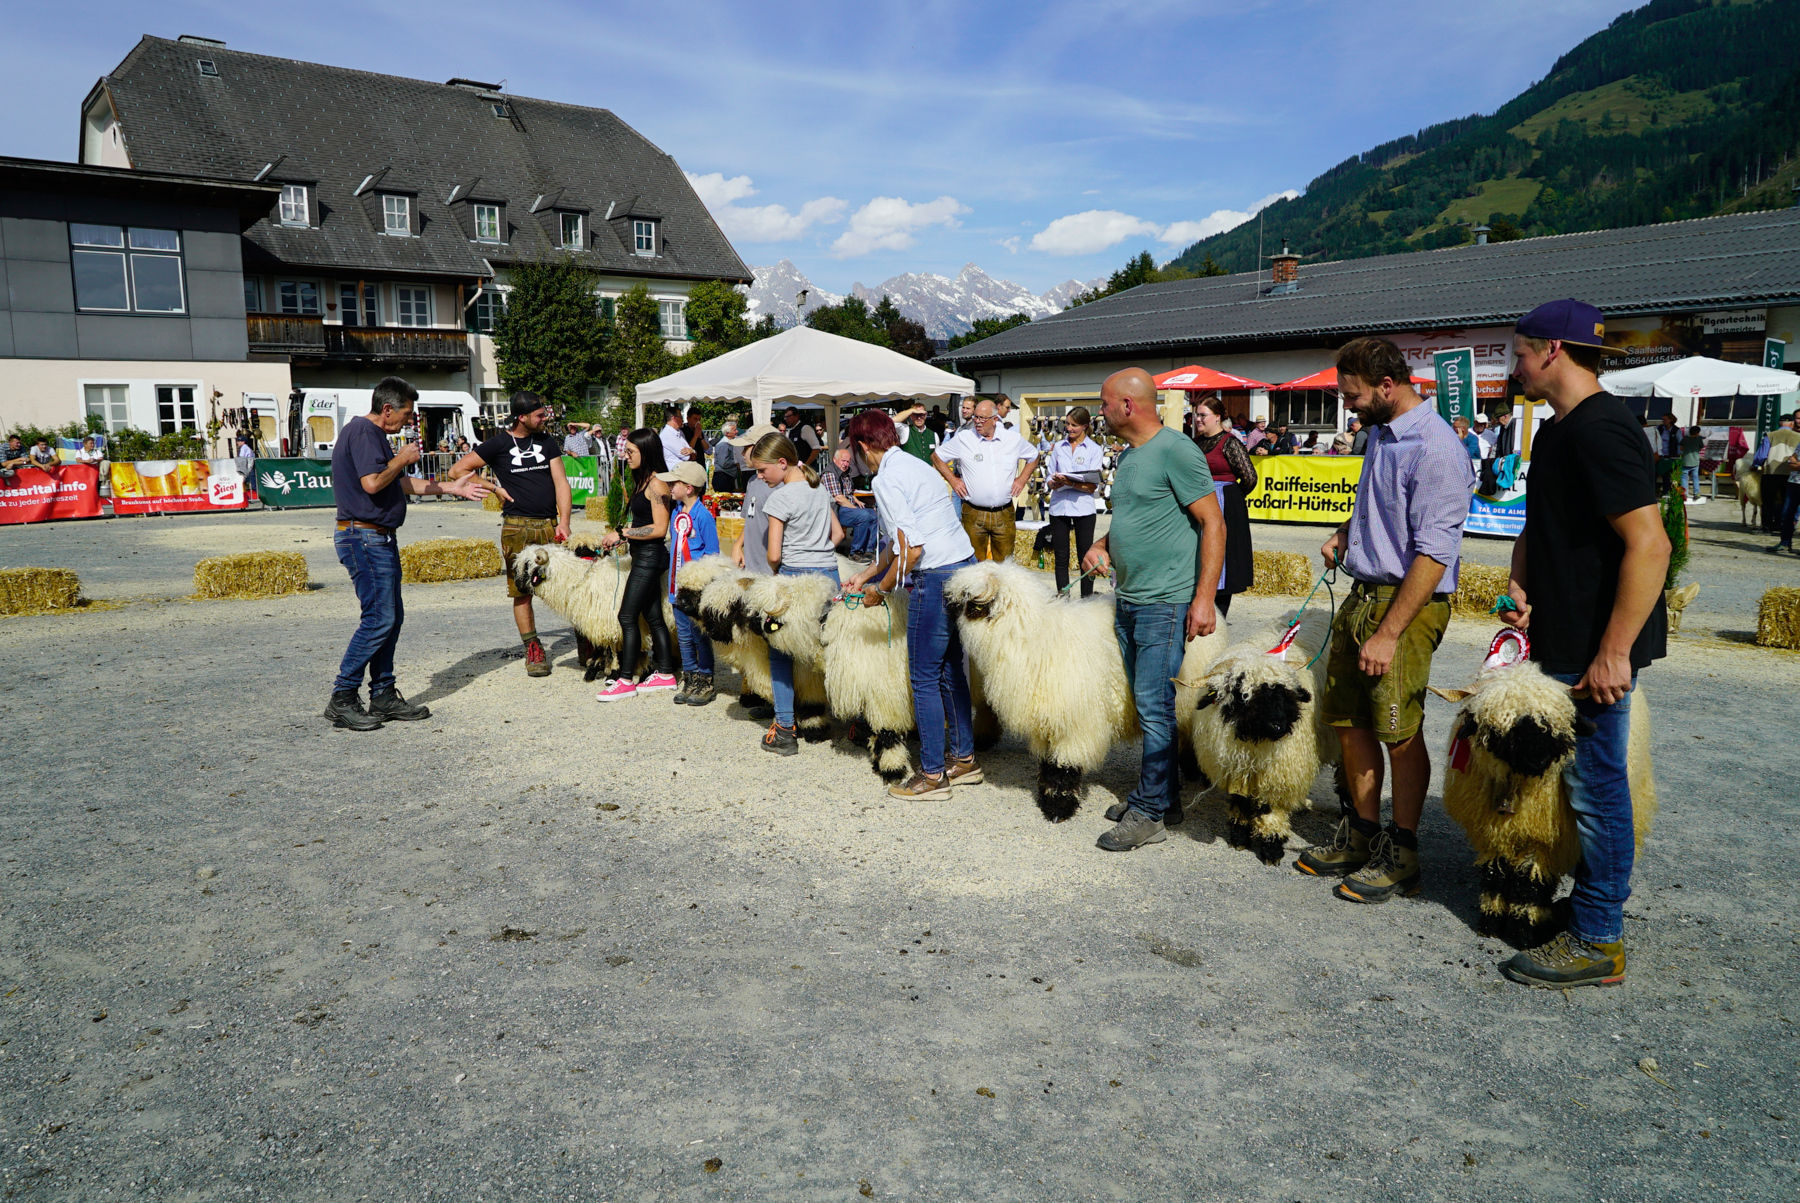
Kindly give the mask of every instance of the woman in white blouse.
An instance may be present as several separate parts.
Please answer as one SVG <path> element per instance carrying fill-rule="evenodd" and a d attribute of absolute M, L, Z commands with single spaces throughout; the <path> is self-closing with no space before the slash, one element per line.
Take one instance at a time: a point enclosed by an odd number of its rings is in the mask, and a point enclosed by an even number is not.
<path fill-rule="evenodd" d="M 1070 411 L 1063 422 L 1066 436 L 1051 449 L 1046 465 L 1046 484 L 1051 491 L 1049 505 L 1049 531 L 1052 543 L 1056 581 L 1059 591 L 1069 587 L 1069 540 L 1072 532 L 1076 543 L 1076 563 L 1083 561 L 1094 539 L 1097 505 L 1095 495 L 1100 485 L 1104 455 L 1097 442 L 1090 437 L 1092 419 L 1089 410 L 1078 406 Z M 1084 576 L 1080 585 L 1081 597 L 1091 596 L 1093 581 Z"/>

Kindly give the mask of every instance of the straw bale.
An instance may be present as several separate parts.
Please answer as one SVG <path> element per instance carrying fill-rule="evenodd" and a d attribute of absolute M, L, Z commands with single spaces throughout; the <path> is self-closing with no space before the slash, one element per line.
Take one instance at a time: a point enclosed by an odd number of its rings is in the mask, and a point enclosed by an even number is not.
<path fill-rule="evenodd" d="M 488 493 L 482 497 L 482 507 L 485 512 L 502 512 L 505 503 L 498 493 Z"/>
<path fill-rule="evenodd" d="M 1252 587 L 1244 592 L 1254 596 L 1305 595 L 1312 589 L 1318 574 L 1313 570 L 1312 563 L 1305 555 L 1295 552 L 1255 550 L 1253 554 L 1254 580 Z"/>
<path fill-rule="evenodd" d="M 716 520 L 716 526 L 721 549 L 727 549 L 737 541 L 743 534 L 744 521 L 741 515 L 735 516 L 720 515 Z"/>
<path fill-rule="evenodd" d="M 1756 643 L 1760 646 L 1800 650 L 1800 587 L 1775 587 L 1764 592 L 1759 603 Z"/>
<path fill-rule="evenodd" d="M 248 598 L 280 596 L 304 591 L 308 583 L 308 568 L 302 553 L 285 551 L 258 551 L 207 558 L 197 562 L 194 573 L 195 593 L 202 598 Z"/>
<path fill-rule="evenodd" d="M 22 567 L 0 569 L 0 614 L 23 615 L 75 609 L 81 605 L 80 584 L 77 574 L 71 570 L 56 568 Z"/>
<path fill-rule="evenodd" d="M 1018 533 L 1011 559 L 1030 570 L 1054 572 L 1054 558 L 1048 549 L 1041 553 L 1035 550 L 1038 531 L 1020 529 Z M 1079 563 L 1074 554 L 1074 539 L 1072 530 L 1067 534 L 1069 562 L 1071 566 L 1071 576 L 1080 575 Z M 1043 559 L 1040 565 L 1040 553 Z"/>
<path fill-rule="evenodd" d="M 1483 618 L 1488 617 L 1497 598 L 1506 593 L 1510 585 L 1510 568 L 1473 563 L 1465 560 L 1460 563 L 1458 587 L 1452 597 L 1452 608 L 1454 612 L 1469 616 Z"/>
<path fill-rule="evenodd" d="M 583 507 L 584 516 L 589 520 L 603 523 L 607 521 L 606 495 L 597 492 L 586 500 Z"/>
<path fill-rule="evenodd" d="M 485 578 L 500 574 L 504 569 L 501 554 L 495 542 L 479 539 L 437 538 L 420 541 L 400 548 L 402 579 L 404 583 L 424 583 Z"/>

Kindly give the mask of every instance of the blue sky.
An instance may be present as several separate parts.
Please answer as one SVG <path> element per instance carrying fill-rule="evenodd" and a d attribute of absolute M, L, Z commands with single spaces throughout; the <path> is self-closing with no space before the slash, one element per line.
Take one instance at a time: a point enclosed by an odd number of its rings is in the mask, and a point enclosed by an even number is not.
<path fill-rule="evenodd" d="M 12 6 L 0 52 L 0 154 L 72 159 L 81 97 L 143 34 L 215 36 L 242 50 L 430 79 L 503 79 L 514 93 L 610 108 L 682 163 L 748 263 L 790 258 L 818 285 L 837 292 L 908 270 L 954 274 L 966 261 L 1037 290 L 1110 272 L 1141 248 L 1164 258 L 1364 148 L 1443 119 L 1494 108 L 1546 73 L 1556 57 L 1626 9 L 1618 0 L 1518 0 L 1502 8 L 1420 0 L 1088 0 L 1026 4 L 883 2 L 638 5 L 310 0 L 303 5 L 228 2 L 96 3 Z"/>

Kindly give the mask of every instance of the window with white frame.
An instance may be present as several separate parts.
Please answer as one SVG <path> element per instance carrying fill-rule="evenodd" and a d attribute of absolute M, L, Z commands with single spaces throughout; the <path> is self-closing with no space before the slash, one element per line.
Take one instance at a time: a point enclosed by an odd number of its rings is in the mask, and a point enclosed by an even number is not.
<path fill-rule="evenodd" d="M 633 219 L 633 244 L 634 252 L 639 255 L 655 255 L 657 247 L 657 223 L 653 220 Z"/>
<path fill-rule="evenodd" d="M 280 280 L 277 284 L 277 304 L 278 312 L 285 315 L 318 315 L 320 311 L 319 287 L 314 281 Z"/>
<path fill-rule="evenodd" d="M 85 413 L 90 417 L 99 418 L 103 425 L 103 429 L 110 433 L 124 430 L 129 423 L 128 404 L 128 386 L 124 384 L 86 384 L 84 389 Z"/>
<path fill-rule="evenodd" d="M 685 340 L 687 336 L 685 321 L 685 302 L 678 300 L 661 300 L 659 306 L 661 337 L 667 340 Z"/>
<path fill-rule="evenodd" d="M 161 314 L 177 314 L 186 312 L 179 231 L 118 226 L 70 223 L 71 259 L 77 307 L 83 310 Z"/>
<path fill-rule="evenodd" d="M 245 277 L 243 281 L 244 291 L 244 300 L 246 313 L 259 313 L 263 310 L 261 281 L 254 277 Z"/>
<path fill-rule="evenodd" d="M 598 311 L 602 319 L 609 324 L 614 321 L 616 308 L 616 297 L 610 296 L 599 296 L 598 301 Z"/>
<path fill-rule="evenodd" d="M 490 425 L 508 425 L 510 413 L 508 395 L 504 389 L 494 388 L 481 388 L 480 409 L 481 415 Z"/>
<path fill-rule="evenodd" d="M 494 289 L 482 289 L 477 295 L 470 310 L 469 329 L 483 333 L 493 333 L 498 318 L 504 308 L 504 298 L 502 293 Z"/>
<path fill-rule="evenodd" d="M 373 327 L 379 325 L 377 298 L 378 289 L 374 286 L 349 283 L 340 283 L 339 288 L 339 313 L 343 325 Z"/>
<path fill-rule="evenodd" d="M 426 327 L 431 325 L 430 288 L 425 286 L 397 285 L 394 288 L 396 325 L 410 327 Z"/>
<path fill-rule="evenodd" d="M 476 239 L 485 242 L 502 242 L 501 207 L 496 204 L 474 204 L 473 211 Z"/>
<path fill-rule="evenodd" d="M 583 249 L 583 219 L 581 214 L 564 212 L 560 214 L 560 246 L 564 249 Z"/>
<path fill-rule="evenodd" d="M 310 224 L 310 209 L 307 186 L 298 184 L 284 184 L 281 189 L 279 212 L 281 225 L 306 226 Z"/>
<path fill-rule="evenodd" d="M 156 387 L 159 434 L 170 434 L 182 430 L 198 430 L 197 413 L 194 398 L 195 390 L 193 386 L 160 385 Z"/>
<path fill-rule="evenodd" d="M 382 194 L 383 220 L 383 232 L 389 235 L 406 236 L 411 234 L 411 202 L 409 197 L 395 194 Z"/>

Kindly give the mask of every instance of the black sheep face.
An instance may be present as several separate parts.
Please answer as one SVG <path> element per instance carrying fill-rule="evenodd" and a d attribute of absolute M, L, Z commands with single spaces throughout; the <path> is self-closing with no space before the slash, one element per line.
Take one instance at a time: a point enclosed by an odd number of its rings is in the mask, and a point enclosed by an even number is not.
<path fill-rule="evenodd" d="M 741 600 L 732 602 L 731 613 L 734 627 L 748 631 L 752 634 L 762 638 L 765 634 L 764 615 L 759 611 L 752 610 Z"/>
<path fill-rule="evenodd" d="M 1515 774 L 1529 778 L 1540 777 L 1569 756 L 1574 750 L 1574 735 L 1566 731 L 1556 731 L 1543 719 L 1529 715 L 1520 718 L 1506 729 L 1496 730 L 1477 724 L 1474 735 L 1495 758 Z M 1466 738 L 1469 724 L 1466 719 L 1458 734 Z"/>
<path fill-rule="evenodd" d="M 1267 742 L 1285 738 L 1293 732 L 1299 721 L 1302 703 L 1310 700 L 1310 694 L 1304 689 L 1296 690 L 1279 684 L 1266 682 L 1257 684 L 1246 693 L 1233 692 L 1225 696 L 1220 703 L 1221 718 L 1234 730 L 1237 739 L 1243 743 Z"/>
<path fill-rule="evenodd" d="M 518 567 L 515 572 L 515 577 L 520 587 L 527 593 L 535 593 L 546 578 L 548 571 L 548 556 L 540 551 L 525 560 L 522 566 Z"/>
<path fill-rule="evenodd" d="M 692 588 L 678 586 L 673 601 L 673 608 L 690 618 L 699 618 L 699 601 L 700 591 Z"/>
<path fill-rule="evenodd" d="M 731 642 L 734 636 L 733 624 L 729 613 L 718 615 L 704 612 L 699 615 L 700 624 L 707 638 L 717 643 L 726 644 Z"/>

